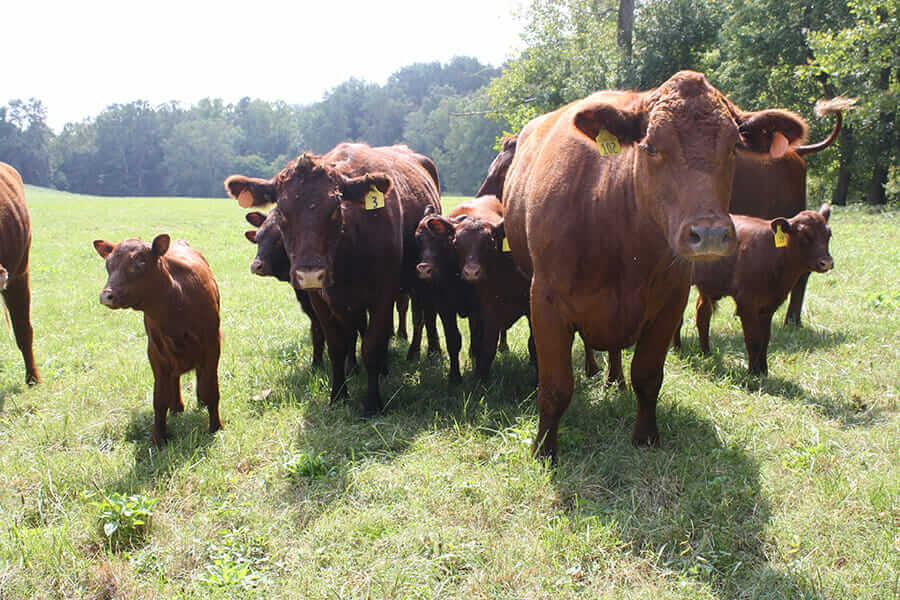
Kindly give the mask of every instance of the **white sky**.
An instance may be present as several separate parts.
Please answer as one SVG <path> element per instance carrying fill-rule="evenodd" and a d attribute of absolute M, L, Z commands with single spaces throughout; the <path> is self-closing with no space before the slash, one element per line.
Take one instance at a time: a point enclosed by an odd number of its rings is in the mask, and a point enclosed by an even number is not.
<path fill-rule="evenodd" d="M 230 104 L 245 96 L 304 105 L 321 99 L 326 91 L 351 77 L 381 84 L 398 69 L 414 62 L 447 61 L 456 55 L 469 55 L 495 67 L 515 54 L 521 22 L 514 17 L 523 0 L 406 0 L 222 1 L 168 0 L 80 0 L 72 2 L 20 0 L 8 3 L 0 13 L 0 63 L 0 106 L 12 99 L 39 98 L 48 110 L 48 124 L 58 132 L 65 123 L 96 116 L 109 105 L 147 99 L 153 105 L 177 99 L 186 108 L 205 97 L 221 98 Z"/>

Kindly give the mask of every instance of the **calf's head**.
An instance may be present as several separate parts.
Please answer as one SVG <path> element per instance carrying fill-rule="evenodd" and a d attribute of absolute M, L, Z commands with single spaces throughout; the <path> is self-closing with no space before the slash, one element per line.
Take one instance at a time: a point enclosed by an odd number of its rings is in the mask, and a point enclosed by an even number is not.
<path fill-rule="evenodd" d="M 101 257 L 105 259 L 108 279 L 99 297 L 100 303 L 112 309 L 129 308 L 142 310 L 145 304 L 160 294 L 160 288 L 168 279 L 168 275 L 159 262 L 169 249 L 170 237 L 166 234 L 159 234 L 150 244 L 138 239 L 130 238 L 116 244 L 103 240 L 94 240 L 93 246 Z"/>
<path fill-rule="evenodd" d="M 454 226 L 447 218 L 434 213 L 433 207 L 429 206 L 426 210 L 425 215 L 419 223 L 415 235 L 420 259 L 417 265 L 417 275 L 420 279 L 428 281 L 436 281 L 443 277 L 450 277 L 455 276 L 458 269 L 453 248 L 455 231 Z"/>
<path fill-rule="evenodd" d="M 225 180 L 226 191 L 244 207 L 261 206 L 277 202 L 276 220 L 290 264 L 290 280 L 297 289 L 312 289 L 330 287 L 334 282 L 334 264 L 338 242 L 352 213 L 364 210 L 365 197 L 374 189 L 387 196 L 392 186 L 391 180 L 385 173 L 370 173 L 350 178 L 333 165 L 326 164 L 317 156 L 304 153 L 269 181 L 234 174 Z"/>
<path fill-rule="evenodd" d="M 461 279 L 473 283 L 481 281 L 488 276 L 493 262 L 500 256 L 503 238 L 505 234 L 503 221 L 493 225 L 484 220 L 477 218 L 466 218 L 457 225 L 454 246 L 457 254 L 458 262 L 461 266 Z"/>
<path fill-rule="evenodd" d="M 290 262 L 282 241 L 281 231 L 277 222 L 277 207 L 267 215 L 257 211 L 250 212 L 245 217 L 247 221 L 258 229 L 245 231 L 245 236 L 248 240 L 257 245 L 257 254 L 250 266 L 251 273 L 261 276 L 274 276 L 282 281 L 288 281 L 290 277 Z"/>
<path fill-rule="evenodd" d="M 825 203 L 818 211 L 802 211 L 790 219 L 780 218 L 773 219 L 770 223 L 773 232 L 780 230 L 787 235 L 787 246 L 781 249 L 788 253 L 792 261 L 796 261 L 804 270 L 823 273 L 832 269 L 834 265 L 833 259 L 829 252 L 829 243 L 832 233 L 827 223 L 830 216 L 830 207 Z"/>
<path fill-rule="evenodd" d="M 728 213 L 737 147 L 773 157 L 783 156 L 789 145 L 800 142 L 807 133 L 806 123 L 798 116 L 786 111 L 774 110 L 746 113 L 737 108 L 699 73 L 682 70 L 659 87 L 645 93 L 626 96 L 626 101 L 613 103 L 599 100 L 585 106 L 575 115 L 574 126 L 589 138 L 595 139 L 605 130 L 617 138 L 623 153 L 630 153 L 635 200 L 642 214 L 650 216 L 661 230 L 673 252 L 686 259 L 703 259 L 732 254 L 736 246 L 735 232 Z"/>

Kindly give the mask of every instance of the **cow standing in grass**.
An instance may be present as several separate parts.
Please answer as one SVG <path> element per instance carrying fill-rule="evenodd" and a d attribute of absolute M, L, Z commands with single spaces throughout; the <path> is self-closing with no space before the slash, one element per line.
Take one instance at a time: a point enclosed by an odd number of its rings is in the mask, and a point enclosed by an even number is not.
<path fill-rule="evenodd" d="M 539 379 L 538 402 L 540 417 L 534 452 L 556 456 L 559 422 L 573 394 L 571 347 L 575 330 L 580 331 L 592 348 L 618 350 L 635 345 L 630 377 L 639 404 L 632 440 L 636 444 L 659 445 L 656 410 L 666 354 L 688 298 L 692 261 L 731 255 L 737 243 L 728 210 L 738 146 L 777 158 L 807 134 L 805 121 L 788 111 L 772 110 L 749 113 L 740 110 L 698 73 L 683 70 L 655 89 L 644 92 L 601 91 L 531 121 L 522 129 L 503 189 L 505 231 L 517 266 L 531 278 L 531 316 L 538 358 Z"/>
<path fill-rule="evenodd" d="M 170 244 L 169 234 L 159 234 L 151 244 L 131 237 L 118 244 L 96 239 L 92 245 L 106 262 L 108 280 L 100 294 L 100 303 L 112 309 L 130 308 L 143 312 L 148 342 L 148 357 L 154 376 L 153 403 L 155 418 L 150 440 L 158 446 L 167 440 L 166 416 L 168 411 L 175 413 L 183 412 L 184 406 L 181 394 L 180 376 L 191 370 L 196 370 L 198 401 L 208 409 L 210 434 L 222 428 L 218 407 L 220 398 L 217 371 L 220 354 L 220 298 L 218 288 L 205 258 L 182 239 Z"/>
<path fill-rule="evenodd" d="M 31 240 L 30 219 L 25 200 L 23 181 L 18 172 L 11 166 L 0 162 L 0 288 L 10 316 L 17 345 L 24 359 L 26 384 L 31 385 L 39 383 L 41 379 L 35 364 L 33 349 L 33 330 L 30 318 L 30 304 L 29 259 Z"/>
<path fill-rule="evenodd" d="M 737 250 L 734 255 L 715 261 L 699 262 L 694 265 L 691 280 L 699 292 L 696 309 L 696 320 L 701 351 L 705 354 L 709 354 L 709 330 L 711 317 L 717 301 L 726 295 L 734 298 L 742 325 L 747 352 L 750 374 L 767 374 L 767 350 L 770 337 L 772 317 L 802 276 L 807 276 L 812 272 L 824 273 L 832 269 L 834 262 L 828 250 L 831 231 L 827 224 L 831 208 L 824 204 L 819 211 L 802 211 L 790 219 L 780 217 L 770 220 L 738 215 L 732 215 L 737 234 Z M 680 349 L 680 323 L 674 338 L 674 345 Z"/>
<path fill-rule="evenodd" d="M 291 263 L 290 273 L 292 285 L 308 292 L 325 334 L 332 365 L 331 401 L 346 393 L 344 362 L 354 331 L 364 328 L 363 359 L 369 381 L 363 404 L 364 415 L 372 416 L 383 408 L 379 387 L 379 375 L 387 370 L 387 348 L 393 322 L 392 315 L 394 301 L 402 289 L 412 294 L 414 318 L 424 313 L 429 339 L 429 351 L 440 350 L 434 323 L 434 305 L 428 289 L 415 277 L 418 254 L 415 242 L 415 229 L 428 207 L 440 212 L 439 188 L 433 162 L 403 146 L 373 148 L 363 144 L 341 143 L 325 155 L 303 154 L 270 180 L 233 175 L 224 182 L 228 193 L 246 207 L 277 203 L 282 239 Z M 410 354 L 418 353 L 415 327 Z"/>

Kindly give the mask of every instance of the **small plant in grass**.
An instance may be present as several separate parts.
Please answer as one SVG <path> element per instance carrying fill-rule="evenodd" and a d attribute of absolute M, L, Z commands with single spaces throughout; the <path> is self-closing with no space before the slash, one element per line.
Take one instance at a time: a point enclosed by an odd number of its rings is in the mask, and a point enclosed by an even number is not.
<path fill-rule="evenodd" d="M 331 476 L 337 473 L 336 468 L 327 461 L 322 453 L 300 452 L 288 454 L 285 458 L 283 464 L 284 470 L 288 479 L 295 482 L 305 479 L 319 479 Z"/>
<path fill-rule="evenodd" d="M 240 530 L 224 530 L 219 533 L 218 540 L 208 546 L 209 563 L 205 566 L 204 573 L 198 577 L 199 581 L 207 585 L 217 587 L 240 586 L 246 589 L 255 587 L 266 580 L 266 572 L 269 567 L 269 558 L 264 543 L 256 537 L 247 538 Z"/>
<path fill-rule="evenodd" d="M 98 517 L 104 535 L 111 549 L 116 550 L 122 547 L 131 547 L 143 540 L 149 530 L 153 506 L 157 503 L 158 499 L 141 495 L 123 495 L 118 493 L 108 494 L 103 494 L 103 500 L 93 502 L 99 513 Z"/>

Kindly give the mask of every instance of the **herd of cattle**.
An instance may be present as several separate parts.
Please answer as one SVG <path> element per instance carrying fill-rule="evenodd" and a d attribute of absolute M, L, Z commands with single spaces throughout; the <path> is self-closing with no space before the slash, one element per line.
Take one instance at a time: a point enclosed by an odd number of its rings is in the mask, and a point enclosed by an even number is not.
<path fill-rule="evenodd" d="M 772 314 L 792 294 L 786 320 L 798 323 L 808 274 L 830 270 L 828 205 L 814 212 L 806 209 L 804 157 L 832 144 L 841 125 L 841 112 L 853 102 L 839 98 L 817 104 L 817 115 L 834 114 L 836 122 L 830 137 L 819 144 L 800 146 L 809 129 L 801 117 L 785 110 L 742 111 L 698 73 L 682 71 L 657 88 L 645 92 L 601 91 L 530 121 L 516 137 L 506 139 L 476 197 L 443 216 L 437 170 L 432 160 L 404 146 L 377 147 L 343 142 L 324 155 L 303 154 L 270 180 L 233 175 L 225 180 L 226 191 L 244 208 L 276 205 L 268 214 L 252 211 L 245 216 L 254 227 L 245 236 L 259 248 L 250 271 L 291 283 L 302 309 L 310 318 L 314 363 L 320 364 L 326 346 L 331 361 L 331 401 L 347 394 L 345 371 L 355 363 L 357 336 L 362 339 L 362 360 L 369 383 L 362 404 L 366 417 L 383 409 L 378 377 L 386 373 L 395 304 L 401 314 L 399 335 L 405 336 L 406 308 L 411 305 L 413 322 L 408 358 L 418 357 L 424 328 L 430 353 L 441 353 L 435 317 L 440 316 L 449 356 L 449 384 L 461 381 L 458 316 L 469 318 L 471 359 L 476 376 L 485 380 L 507 329 L 523 315 L 530 320 L 529 353 L 537 368 L 539 425 L 533 452 L 556 457 L 558 424 L 573 394 L 571 347 L 576 331 L 584 341 L 587 374 L 598 372 L 592 349 L 609 351 L 609 382 L 624 385 L 620 350 L 634 346 L 630 377 L 638 404 L 633 443 L 659 445 L 656 408 L 668 346 L 680 344 L 681 323 L 691 284 L 698 286 L 697 321 L 702 352 L 709 352 L 708 328 L 716 300 L 733 296 L 742 323 L 751 373 L 765 373 Z M 217 366 L 220 354 L 219 291 L 205 258 L 183 241 L 161 234 L 151 241 L 93 242 L 110 275 L 99 300 L 108 307 L 143 311 L 154 384 L 154 444 L 166 441 L 166 413 L 183 411 L 179 377 L 196 369 L 198 401 L 208 407 L 210 432 L 220 429 Z M 28 256 L 31 236 L 21 177 L 1 162 L 0 279 L 29 384 L 37 383 L 29 315 Z"/>

